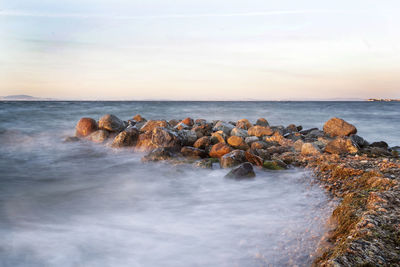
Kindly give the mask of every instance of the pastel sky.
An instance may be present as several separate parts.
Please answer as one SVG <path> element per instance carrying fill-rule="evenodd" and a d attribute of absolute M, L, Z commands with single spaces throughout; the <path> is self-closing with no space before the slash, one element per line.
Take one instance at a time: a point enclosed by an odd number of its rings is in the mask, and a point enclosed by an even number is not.
<path fill-rule="evenodd" d="M 338 0 L 332 1 L 310 0 L 219 0 L 171 0 L 0 0 L 0 95 L 23 94 L 64 99 L 139 99 L 211 100 L 283 100 L 381 97 L 386 98 L 400 98 L 400 0 Z"/>

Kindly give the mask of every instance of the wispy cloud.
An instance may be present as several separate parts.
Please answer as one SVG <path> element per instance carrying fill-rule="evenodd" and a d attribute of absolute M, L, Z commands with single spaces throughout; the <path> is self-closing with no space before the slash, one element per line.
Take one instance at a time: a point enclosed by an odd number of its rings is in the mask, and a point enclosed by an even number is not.
<path fill-rule="evenodd" d="M 352 10 L 339 10 L 317 9 L 311 9 L 309 10 L 279 10 L 255 12 L 233 13 L 214 13 L 192 14 L 176 14 L 154 15 L 129 15 L 95 14 L 69 13 L 48 13 L 30 12 L 7 10 L 0 11 L 0 16 L 19 17 L 34 17 L 57 18 L 67 18 L 90 19 L 105 19 L 128 20 L 153 19 L 186 19 L 191 18 L 214 17 L 242 17 L 265 16 L 290 15 L 305 14 L 350 14 L 367 12 L 364 10 L 360 10 L 356 11 Z"/>

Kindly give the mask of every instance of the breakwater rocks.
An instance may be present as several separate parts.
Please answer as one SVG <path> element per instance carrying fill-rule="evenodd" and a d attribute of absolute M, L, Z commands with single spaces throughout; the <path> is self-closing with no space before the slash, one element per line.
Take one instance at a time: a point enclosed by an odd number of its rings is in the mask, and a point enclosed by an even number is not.
<path fill-rule="evenodd" d="M 383 141 L 370 143 L 357 134 L 357 130 L 355 126 L 339 118 L 333 118 L 325 123 L 322 130 L 316 128 L 304 129 L 299 125 L 292 124 L 286 127 L 270 125 L 265 118 L 258 119 L 254 124 L 247 119 L 243 119 L 233 122 L 186 118 L 182 120 L 147 120 L 138 114 L 128 121 L 124 121 L 109 113 L 97 121 L 91 118 L 83 118 L 76 124 L 76 136 L 67 138 L 66 142 L 86 140 L 107 145 L 117 149 L 123 148 L 144 153 L 142 162 L 157 161 L 167 161 L 173 164 L 192 164 L 196 168 L 228 168 L 226 178 L 239 179 L 253 179 L 256 174 L 253 169 L 277 171 L 293 167 L 303 167 L 312 170 L 318 182 L 322 184 L 331 195 L 341 200 L 330 218 L 331 229 L 320 242 L 318 257 L 314 262 L 314 266 L 400 266 L 400 172 L 399 147 L 390 147 Z"/>

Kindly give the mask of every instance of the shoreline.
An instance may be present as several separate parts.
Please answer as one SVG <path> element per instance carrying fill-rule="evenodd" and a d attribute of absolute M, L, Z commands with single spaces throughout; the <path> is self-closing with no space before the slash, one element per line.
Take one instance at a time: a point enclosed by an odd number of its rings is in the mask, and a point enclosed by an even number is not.
<path fill-rule="evenodd" d="M 78 141 L 83 139 L 117 148 L 130 148 L 134 151 L 149 153 L 142 158 L 142 162 L 166 160 L 172 163 L 192 163 L 195 168 L 212 168 L 213 163 L 219 162 L 221 168 L 227 168 L 226 177 L 236 179 L 250 179 L 256 176 L 253 167 L 278 171 L 292 166 L 310 169 L 316 178 L 325 188 L 327 193 L 340 199 L 329 220 L 335 226 L 324 237 L 318 250 L 320 255 L 315 260 L 312 266 L 397 266 L 400 262 L 400 170 L 399 147 L 390 147 L 383 141 L 370 144 L 357 134 L 356 127 L 338 118 L 332 118 L 324 124 L 323 131 L 316 128 L 303 130 L 301 126 L 292 124 L 286 127 L 280 126 L 270 126 L 266 119 L 260 118 L 254 124 L 245 119 L 234 122 L 195 120 L 188 118 L 181 120 L 147 120 L 138 114 L 128 121 L 123 121 L 113 115 L 107 114 L 98 121 L 90 118 L 81 118 L 76 127 L 76 136 L 67 138 L 66 141 Z"/>

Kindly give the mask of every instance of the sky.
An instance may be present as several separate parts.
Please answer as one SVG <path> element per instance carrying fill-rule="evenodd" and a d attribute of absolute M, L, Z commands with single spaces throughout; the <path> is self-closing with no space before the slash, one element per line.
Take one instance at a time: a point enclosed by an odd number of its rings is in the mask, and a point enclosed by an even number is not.
<path fill-rule="evenodd" d="M 0 95 L 26 94 L 36 96 L 62 99 L 159 100 L 277 100 L 400 98 L 400 0 L 338 0 L 332 1 L 310 0 L 255 0 L 174 0 L 63 0 L 0 0 Z"/>

